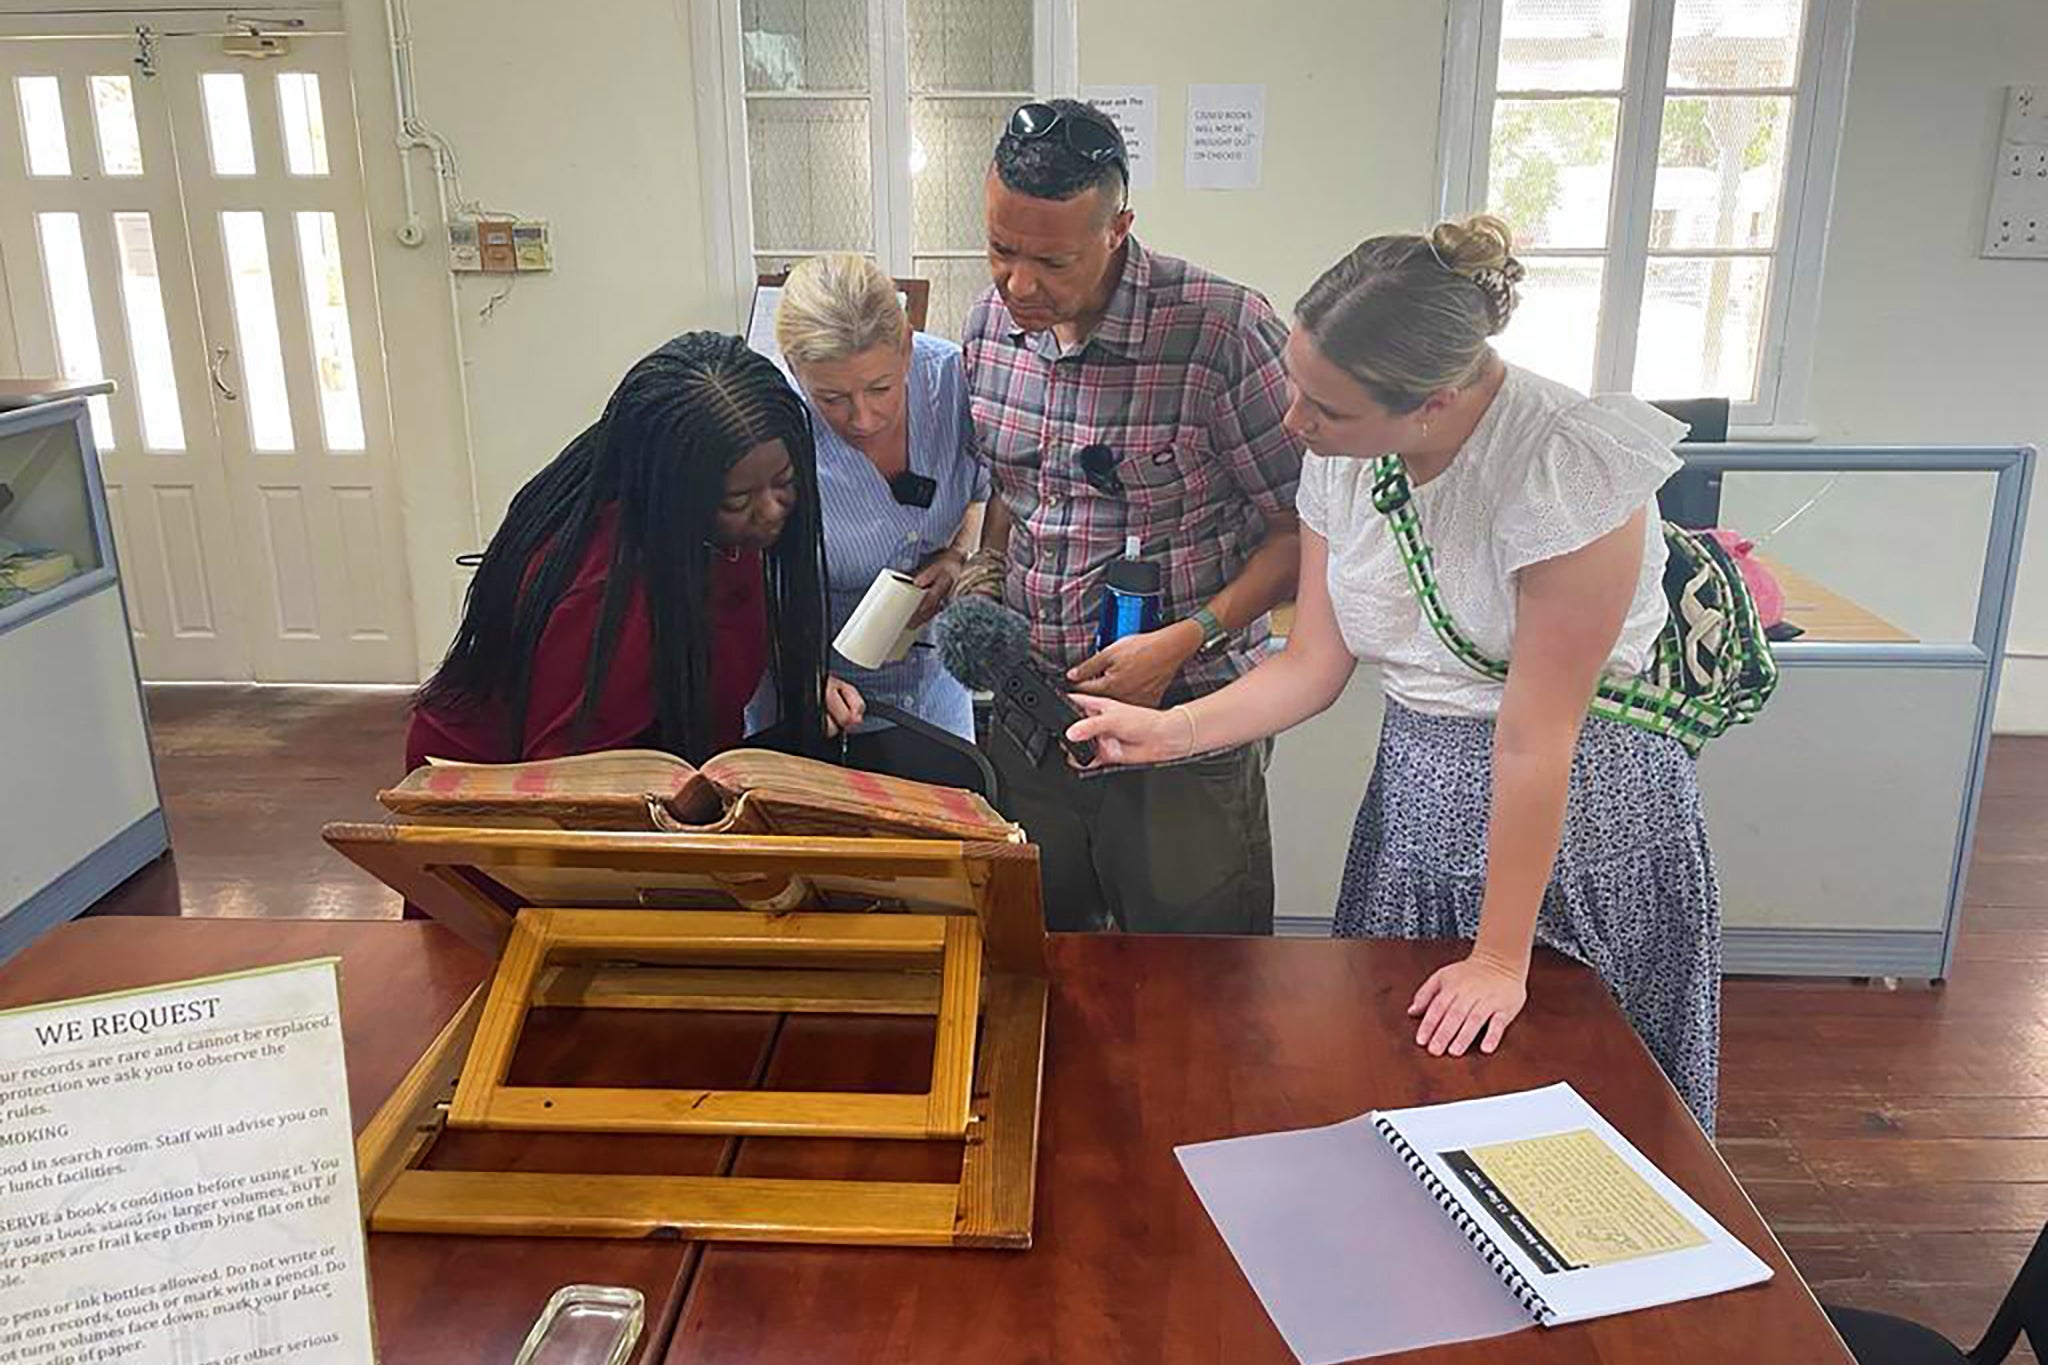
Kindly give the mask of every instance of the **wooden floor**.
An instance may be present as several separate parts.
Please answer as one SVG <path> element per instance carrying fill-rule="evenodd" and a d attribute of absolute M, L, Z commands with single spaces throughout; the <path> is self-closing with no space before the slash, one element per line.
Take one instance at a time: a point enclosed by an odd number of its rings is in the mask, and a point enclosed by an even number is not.
<path fill-rule="evenodd" d="M 1821 1298 L 1912 1315 L 1971 1346 L 2048 1214 L 2048 740 L 2010 740 L 1994 746 L 1956 971 L 1945 986 L 1745 979 L 1725 987 L 1721 1149 Z M 328 819 L 376 818 L 375 788 L 401 777 L 404 695 L 395 692 L 234 688 L 154 688 L 150 706 L 175 858 L 140 874 L 94 913 L 262 916 L 397 917 L 396 900 L 326 851 L 317 834 Z"/>

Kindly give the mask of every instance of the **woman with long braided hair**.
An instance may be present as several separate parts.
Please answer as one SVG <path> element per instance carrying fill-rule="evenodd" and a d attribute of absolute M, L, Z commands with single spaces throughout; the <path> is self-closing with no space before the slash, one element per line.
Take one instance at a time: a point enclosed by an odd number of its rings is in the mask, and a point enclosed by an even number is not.
<path fill-rule="evenodd" d="M 813 439 L 807 408 L 774 365 L 734 337 L 700 331 L 674 338 L 630 368 L 600 417 L 520 490 L 482 559 L 451 651 L 418 696 L 406 746 L 410 768 L 432 758 L 502 763 L 621 747 L 656 747 L 698 763 L 744 738 L 744 712 L 757 691 L 772 692 L 788 745 L 807 750 L 861 717 L 859 694 L 826 674 L 824 565 Z"/>

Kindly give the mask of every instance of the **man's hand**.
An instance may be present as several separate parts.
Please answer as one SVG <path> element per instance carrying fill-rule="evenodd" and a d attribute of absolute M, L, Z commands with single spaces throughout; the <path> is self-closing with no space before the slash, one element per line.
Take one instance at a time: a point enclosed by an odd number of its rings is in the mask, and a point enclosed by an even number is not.
<path fill-rule="evenodd" d="M 1203 641 L 1200 626 L 1191 621 L 1178 621 L 1161 629 L 1119 640 L 1069 671 L 1068 679 L 1079 694 L 1111 698 L 1142 707 L 1156 707 L 1183 666 L 1198 652 Z"/>
<path fill-rule="evenodd" d="M 966 554 L 956 547 L 949 545 L 939 549 L 926 558 L 913 577 L 915 584 L 924 591 L 924 598 L 909 624 L 912 629 L 920 629 L 937 615 L 950 600 L 968 561 Z"/>

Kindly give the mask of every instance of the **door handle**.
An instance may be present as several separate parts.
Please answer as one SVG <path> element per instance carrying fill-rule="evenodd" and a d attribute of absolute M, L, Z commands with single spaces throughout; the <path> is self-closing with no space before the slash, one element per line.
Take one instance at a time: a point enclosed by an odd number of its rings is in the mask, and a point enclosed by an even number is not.
<path fill-rule="evenodd" d="M 231 352 L 227 346 L 217 346 L 214 350 L 210 373 L 212 384 L 223 399 L 230 401 L 238 401 L 239 393 L 227 383 L 223 376 L 223 367 Z"/>

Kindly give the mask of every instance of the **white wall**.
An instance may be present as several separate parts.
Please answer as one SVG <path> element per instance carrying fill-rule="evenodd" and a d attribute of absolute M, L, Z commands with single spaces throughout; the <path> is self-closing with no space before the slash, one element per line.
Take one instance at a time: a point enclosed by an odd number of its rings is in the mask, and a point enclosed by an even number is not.
<path fill-rule="evenodd" d="M 430 245 L 409 250 L 394 239 L 402 212 L 387 33 L 381 0 L 347 0 L 363 128 L 423 668 L 436 662 L 454 626 L 455 554 L 477 548 L 477 521 L 486 537 L 519 487 L 598 412 L 631 362 L 680 330 L 726 323 L 708 300 L 686 0 L 587 7 L 531 0 L 412 5 L 419 113 L 457 148 L 464 194 L 487 208 L 549 219 L 556 259 L 551 274 L 521 277 L 485 317 L 506 279 L 467 275 L 450 288 L 426 157 L 417 157 L 416 184 L 430 235 Z M 474 505 L 466 443 L 474 458 Z"/>
<path fill-rule="evenodd" d="M 1411 228 L 1427 219 L 1435 199 L 1436 124 L 1444 31 L 1442 0 L 1303 0 L 1267 7 L 1202 0 L 1078 0 L 1081 83 L 1158 85 L 1160 99 L 1158 188 L 1133 195 L 1139 236 L 1151 247 L 1187 257 L 1263 290 L 1284 313 L 1320 272 L 1365 237 Z M 1260 191 L 1218 192 L 1182 188 L 1188 83 L 1265 83 L 1268 124 Z"/>
<path fill-rule="evenodd" d="M 1910 0 L 1861 0 L 1815 367 L 1813 415 L 1826 442 L 2048 443 L 2048 263 L 1978 259 L 2006 83 L 2048 82 L 2048 5 L 2039 0 L 1978 0 L 1960 5 Z M 2048 479 L 2039 479 L 2009 645 L 2017 653 L 2048 654 Z M 2018 658 L 2008 661 L 1997 718 L 2001 730 L 2048 731 L 2048 660 Z M 1900 560 L 1930 557 L 1954 572 L 1956 556 L 1945 553 L 1946 528 L 1927 518 L 1892 515 L 1888 525 L 1918 535 L 1898 545 Z"/>

